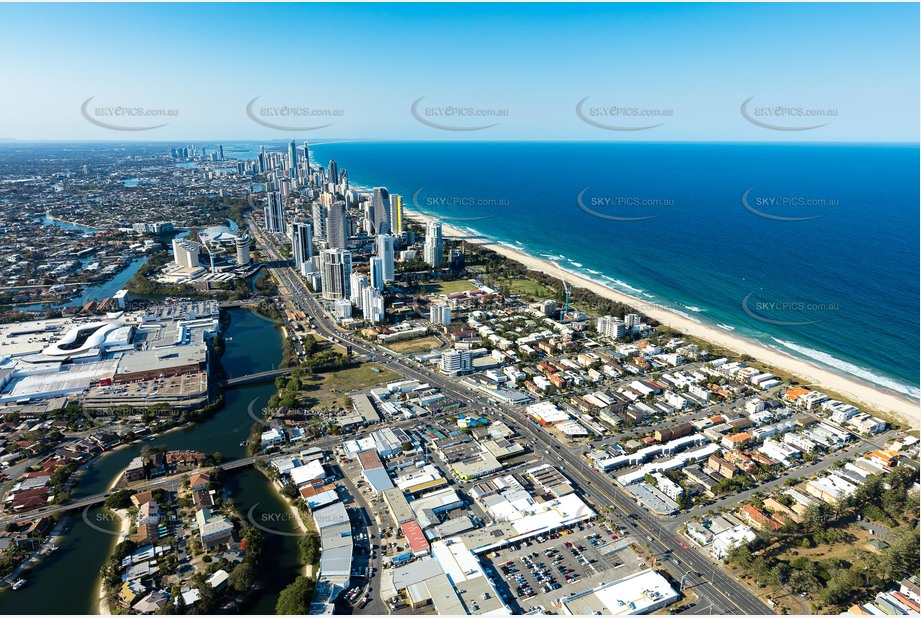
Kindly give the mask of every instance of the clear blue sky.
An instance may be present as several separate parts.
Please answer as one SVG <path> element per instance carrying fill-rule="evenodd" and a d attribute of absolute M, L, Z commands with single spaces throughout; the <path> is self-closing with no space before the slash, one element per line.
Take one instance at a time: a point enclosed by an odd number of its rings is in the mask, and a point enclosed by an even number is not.
<path fill-rule="evenodd" d="M 290 106 L 341 110 L 343 115 L 330 119 L 262 119 L 311 126 L 334 120 L 333 127 L 295 134 L 298 140 L 334 138 L 418 140 L 468 139 L 681 140 L 919 141 L 919 8 L 917 4 L 868 4 L 465 4 L 198 4 L 0 5 L 0 111 L 0 138 L 34 139 L 167 140 L 263 139 L 288 137 L 293 133 L 261 126 L 246 116 L 246 104 L 257 96 L 256 114 L 261 106 Z M 608 131 L 591 126 L 576 116 L 576 103 L 589 96 L 584 108 L 615 106 L 673 110 L 662 126 L 644 131 Z M 796 132 L 769 130 L 744 120 L 739 106 L 751 96 L 750 110 L 777 105 L 836 110 L 821 129 Z M 98 127 L 81 116 L 81 104 L 92 96 L 90 111 L 99 106 L 138 106 L 179 110 L 177 118 L 157 119 L 95 118 L 124 126 L 170 123 L 159 129 L 129 133 Z M 447 105 L 508 111 L 507 117 L 488 119 L 427 119 L 456 127 L 500 122 L 487 130 L 460 132 L 438 130 L 414 119 L 409 108 L 422 96 L 421 108 Z M 592 117 L 618 126 L 644 126 L 664 119 Z M 818 125 L 811 119 L 759 117 L 777 126 Z"/>

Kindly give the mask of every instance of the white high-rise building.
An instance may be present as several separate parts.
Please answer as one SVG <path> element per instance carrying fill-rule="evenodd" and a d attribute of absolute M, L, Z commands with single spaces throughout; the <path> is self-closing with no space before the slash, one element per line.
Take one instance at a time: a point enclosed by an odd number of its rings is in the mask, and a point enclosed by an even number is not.
<path fill-rule="evenodd" d="M 199 243 L 180 238 L 174 238 L 172 242 L 172 246 L 174 254 L 174 261 L 178 266 L 186 268 L 193 268 L 199 266 L 199 253 L 202 247 Z"/>
<path fill-rule="evenodd" d="M 362 291 L 370 285 L 368 277 L 364 274 L 360 273 L 352 273 L 350 280 L 350 301 L 356 306 L 360 307 L 362 302 Z"/>
<path fill-rule="evenodd" d="M 642 324 L 641 317 L 637 314 L 627 314 L 624 316 L 624 320 L 627 329 L 631 329 Z"/>
<path fill-rule="evenodd" d="M 342 320 L 347 319 L 352 317 L 352 304 L 347 300 L 341 299 L 334 302 L 334 314 L 337 319 Z"/>
<path fill-rule="evenodd" d="M 362 290 L 362 300 L 361 307 L 364 318 L 372 323 L 378 323 L 384 320 L 384 301 L 380 290 L 373 287 L 368 287 Z"/>
<path fill-rule="evenodd" d="M 294 222 L 292 225 L 292 249 L 295 265 L 299 273 L 303 272 L 305 263 L 309 262 L 313 256 L 312 235 L 312 229 L 310 224 L 302 222 Z"/>
<path fill-rule="evenodd" d="M 394 259 L 394 237 L 390 235 L 379 235 L 376 239 L 376 255 L 383 260 L 383 283 L 390 283 L 395 280 Z M 378 287 L 382 290 L 384 285 Z"/>
<path fill-rule="evenodd" d="M 312 230 L 318 240 L 325 240 L 327 233 L 327 225 L 328 207 L 319 201 L 312 204 Z"/>
<path fill-rule="evenodd" d="M 371 287 L 377 288 L 379 290 L 383 289 L 384 283 L 384 273 L 383 260 L 379 257 L 372 257 L 370 260 L 370 273 Z"/>
<path fill-rule="evenodd" d="M 625 336 L 627 327 L 626 324 L 617 317 L 608 315 L 597 318 L 597 330 L 600 334 L 613 339 L 619 339 Z"/>
<path fill-rule="evenodd" d="M 346 216 L 346 211 L 345 202 L 340 200 L 333 203 L 328 209 L 327 222 L 327 232 L 326 236 L 327 244 L 327 248 L 347 249 L 348 229 L 348 222 Z"/>
<path fill-rule="evenodd" d="M 443 257 L 442 224 L 436 221 L 431 221 L 427 223 L 423 254 L 424 261 L 434 268 L 441 268 Z"/>
<path fill-rule="evenodd" d="M 283 234 L 286 232 L 285 213 L 282 196 L 279 192 L 275 191 L 267 192 L 267 204 L 264 208 L 265 230 L 271 233 Z"/>
<path fill-rule="evenodd" d="M 329 300 L 349 299 L 350 294 L 350 283 L 352 271 L 352 257 L 351 252 L 340 249 L 327 249 L 320 254 L 321 262 L 321 278 L 322 298 Z"/>
<path fill-rule="evenodd" d="M 472 371 L 472 356 L 470 350 L 459 350 L 453 349 L 443 352 L 440 361 L 440 369 L 443 374 L 450 375 L 456 375 L 467 372 Z"/>
<path fill-rule="evenodd" d="M 448 325 L 451 320 L 451 308 L 445 303 L 433 303 L 430 307 L 430 321 L 435 324 L 440 325 Z"/>
<path fill-rule="evenodd" d="M 251 259 L 250 250 L 250 239 L 246 234 L 235 238 L 236 260 L 238 265 L 248 265 Z"/>

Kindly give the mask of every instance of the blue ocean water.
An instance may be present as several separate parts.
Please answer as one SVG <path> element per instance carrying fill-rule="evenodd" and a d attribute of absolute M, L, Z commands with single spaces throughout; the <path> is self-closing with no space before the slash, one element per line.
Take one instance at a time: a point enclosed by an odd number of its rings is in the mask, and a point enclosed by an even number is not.
<path fill-rule="evenodd" d="M 688 316 L 894 391 L 917 397 L 919 382 L 919 150 L 910 145 L 563 143 L 370 143 L 329 143 L 311 146 L 312 157 L 323 166 L 334 157 L 355 186 L 383 185 L 404 196 L 405 207 L 430 214 L 536 256 L 555 259 L 560 266 L 637 297 L 673 308 Z"/>

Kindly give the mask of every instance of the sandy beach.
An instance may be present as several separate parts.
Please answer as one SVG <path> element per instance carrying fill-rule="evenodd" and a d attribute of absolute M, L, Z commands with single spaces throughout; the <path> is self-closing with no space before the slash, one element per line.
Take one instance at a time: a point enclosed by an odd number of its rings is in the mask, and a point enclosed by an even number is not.
<path fill-rule="evenodd" d="M 120 526 L 118 532 L 118 537 L 115 544 L 120 542 L 128 536 L 131 524 L 131 518 L 129 517 L 127 509 L 118 509 L 114 511 L 120 519 Z M 98 597 L 97 614 L 102 615 L 112 615 L 106 600 L 105 587 L 101 575 L 98 582 Z"/>
<path fill-rule="evenodd" d="M 745 354 L 787 373 L 794 375 L 804 384 L 821 391 L 832 397 L 837 394 L 871 411 L 895 415 L 913 429 L 919 429 L 919 404 L 907 398 L 834 372 L 718 328 L 699 323 L 665 307 L 658 306 L 604 286 L 582 276 L 566 271 L 566 278 L 572 284 L 589 290 L 603 297 L 634 307 L 642 313 L 673 329 L 740 354 Z M 448 236 L 488 248 L 533 270 L 558 278 L 560 274 L 558 268 L 551 262 L 536 258 L 489 240 L 474 237 L 469 233 L 442 222 L 443 234 Z M 408 219 L 424 223 L 435 218 L 404 210 L 404 216 Z"/>
<path fill-rule="evenodd" d="M 299 532 L 306 535 L 308 531 L 308 529 L 303 519 L 303 515 L 281 492 L 281 488 L 276 480 L 271 483 L 275 489 L 279 494 L 280 499 L 285 503 L 292 521 L 294 522 Z M 316 574 L 313 573 L 313 565 L 304 565 L 305 569 L 304 575 L 307 577 L 312 577 Z"/>

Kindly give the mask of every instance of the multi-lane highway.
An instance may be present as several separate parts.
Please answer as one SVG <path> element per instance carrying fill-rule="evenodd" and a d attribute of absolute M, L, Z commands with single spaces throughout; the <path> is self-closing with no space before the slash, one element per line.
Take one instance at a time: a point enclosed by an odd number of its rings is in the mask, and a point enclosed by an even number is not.
<path fill-rule="evenodd" d="M 403 358 L 396 358 L 390 353 L 341 331 L 290 267 L 276 267 L 271 270 L 279 279 L 292 301 L 313 320 L 314 329 L 329 340 L 352 347 L 354 352 L 377 355 L 377 362 L 407 377 L 427 382 L 462 401 L 486 408 L 490 407 L 519 430 L 521 434 L 550 453 L 555 453 L 559 461 L 565 464 L 568 472 L 577 478 L 585 494 L 594 504 L 615 507 L 615 516 L 623 526 L 642 528 L 650 540 L 650 550 L 657 554 L 678 581 L 687 575 L 686 586 L 692 588 L 702 599 L 701 607 L 718 614 L 772 614 L 771 609 L 714 563 L 683 543 L 657 519 L 615 488 L 608 477 L 589 466 L 578 452 L 565 447 L 525 416 L 522 406 L 491 405 L 480 391 L 416 365 Z M 277 260 L 281 257 L 271 240 L 267 240 L 252 220 L 248 218 L 249 227 L 268 256 Z"/>

